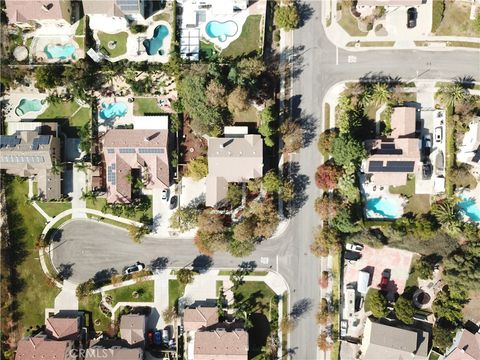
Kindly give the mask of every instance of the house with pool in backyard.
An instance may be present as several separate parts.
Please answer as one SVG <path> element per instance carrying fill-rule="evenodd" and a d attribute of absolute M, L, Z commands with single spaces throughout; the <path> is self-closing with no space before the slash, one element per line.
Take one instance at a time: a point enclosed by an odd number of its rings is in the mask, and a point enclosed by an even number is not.
<path fill-rule="evenodd" d="M 20 45 L 15 48 L 13 54 L 17 61 L 23 61 L 29 58 L 36 62 L 54 62 L 76 60 L 85 57 L 83 46 L 84 43 L 82 23 L 78 21 L 78 15 L 79 11 L 74 11 L 71 0 L 30 1 L 18 0 L 5 0 L 5 12 L 10 26 L 22 29 L 22 34 L 24 45 Z"/>

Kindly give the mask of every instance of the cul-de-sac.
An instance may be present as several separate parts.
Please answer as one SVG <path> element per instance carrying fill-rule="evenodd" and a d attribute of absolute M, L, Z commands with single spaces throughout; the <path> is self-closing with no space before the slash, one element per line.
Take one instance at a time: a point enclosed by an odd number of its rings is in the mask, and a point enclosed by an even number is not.
<path fill-rule="evenodd" d="M 480 360 L 480 0 L 0 0 L 0 358 L 6 360 Z"/>

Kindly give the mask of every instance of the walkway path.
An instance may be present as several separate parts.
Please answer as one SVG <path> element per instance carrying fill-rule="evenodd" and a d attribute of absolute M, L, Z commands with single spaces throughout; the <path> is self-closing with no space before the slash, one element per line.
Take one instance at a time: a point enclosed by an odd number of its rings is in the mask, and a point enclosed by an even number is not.
<path fill-rule="evenodd" d="M 86 209 L 86 201 L 82 197 L 83 191 L 86 191 L 87 177 L 85 171 L 78 169 L 74 165 L 72 170 L 73 182 L 73 192 L 71 193 L 72 201 L 72 218 L 87 218 L 86 212 L 82 211 Z"/>

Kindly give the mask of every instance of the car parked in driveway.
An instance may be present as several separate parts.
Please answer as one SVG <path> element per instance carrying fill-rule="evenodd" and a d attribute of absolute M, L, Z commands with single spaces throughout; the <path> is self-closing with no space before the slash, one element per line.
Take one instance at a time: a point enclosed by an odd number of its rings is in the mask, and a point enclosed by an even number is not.
<path fill-rule="evenodd" d="M 380 287 L 383 289 L 387 287 L 390 280 L 391 273 L 390 270 L 387 269 L 382 272 L 382 275 L 380 283 Z"/>
<path fill-rule="evenodd" d="M 346 250 L 352 251 L 355 252 L 361 252 L 363 249 L 363 245 L 355 243 L 347 243 L 345 246 Z"/>
<path fill-rule="evenodd" d="M 175 209 L 177 207 L 178 203 L 178 197 L 175 195 L 171 197 L 170 202 L 170 206 L 169 206 L 171 210 Z"/>
<path fill-rule="evenodd" d="M 443 136 L 443 128 L 441 127 L 436 127 L 434 131 L 435 141 L 437 143 L 438 143 L 442 142 Z"/>
<path fill-rule="evenodd" d="M 127 275 L 135 273 L 141 271 L 145 269 L 145 265 L 142 263 L 138 261 L 137 262 L 137 263 L 127 267 L 124 271 L 124 274 Z"/>
<path fill-rule="evenodd" d="M 414 8 L 412 7 L 407 10 L 407 28 L 409 28 L 410 29 L 415 27 L 416 26 L 417 14 L 417 10 Z"/>
<path fill-rule="evenodd" d="M 169 189 L 163 189 L 162 192 L 162 200 L 167 200 L 168 202 L 169 193 Z"/>
<path fill-rule="evenodd" d="M 428 163 L 424 164 L 423 163 L 422 170 L 422 176 L 423 180 L 428 180 L 430 179 L 432 175 L 432 171 L 433 169 L 432 164 Z"/>
<path fill-rule="evenodd" d="M 154 334 L 154 344 L 159 346 L 162 345 L 162 331 L 160 330 L 156 330 Z"/>

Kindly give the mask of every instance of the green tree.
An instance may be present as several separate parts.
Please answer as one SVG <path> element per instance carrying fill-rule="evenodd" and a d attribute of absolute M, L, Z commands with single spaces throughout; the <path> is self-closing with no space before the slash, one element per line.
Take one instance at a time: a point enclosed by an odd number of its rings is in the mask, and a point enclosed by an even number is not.
<path fill-rule="evenodd" d="M 231 239 L 231 232 L 226 231 L 222 232 L 206 232 L 199 230 L 196 235 L 194 239 L 194 243 L 197 247 L 200 253 L 211 256 L 217 251 L 227 251 L 228 246 Z"/>
<path fill-rule="evenodd" d="M 226 198 L 232 208 L 235 208 L 241 205 L 242 201 L 243 192 L 242 187 L 240 184 L 236 183 L 228 183 L 228 188 Z"/>
<path fill-rule="evenodd" d="M 355 224 L 352 218 L 352 213 L 351 209 L 347 207 L 344 207 L 338 211 L 336 215 L 330 222 L 331 227 L 336 229 L 342 233 L 353 233 L 359 230 L 359 226 Z"/>
<path fill-rule="evenodd" d="M 257 58 L 243 58 L 237 63 L 236 67 L 238 76 L 237 77 L 236 85 L 246 86 L 253 87 L 256 83 L 258 78 L 265 72 L 266 68 L 264 63 L 261 59 Z"/>
<path fill-rule="evenodd" d="M 344 205 L 337 196 L 331 196 L 327 193 L 322 197 L 317 198 L 315 202 L 315 210 L 320 216 L 321 220 L 330 220 L 335 217 L 340 210 Z"/>
<path fill-rule="evenodd" d="M 402 295 L 397 300 L 394 306 L 396 318 L 406 324 L 413 324 L 414 320 L 413 317 L 415 313 L 415 308 L 413 303 L 411 299 L 408 299 Z"/>
<path fill-rule="evenodd" d="M 226 97 L 227 92 L 225 86 L 218 81 L 213 80 L 208 83 L 206 94 L 208 101 L 212 106 L 222 108 L 227 106 L 227 95 Z"/>
<path fill-rule="evenodd" d="M 457 205 L 458 200 L 454 198 L 448 198 L 441 201 L 434 203 L 432 207 L 431 212 L 435 217 L 440 225 L 451 233 L 455 233 L 459 231 L 461 227 L 461 223 L 459 211 Z"/>
<path fill-rule="evenodd" d="M 295 195 L 295 185 L 293 181 L 291 180 L 284 180 L 281 187 L 280 193 L 280 197 L 283 201 L 288 202 L 294 199 Z"/>
<path fill-rule="evenodd" d="M 386 317 L 389 312 L 387 308 L 387 300 L 383 294 L 379 291 L 375 289 L 370 288 L 367 293 L 365 299 L 365 311 L 371 311 L 373 316 L 376 318 L 381 318 Z"/>
<path fill-rule="evenodd" d="M 438 321 L 437 320 L 432 330 L 433 339 L 433 343 L 434 347 L 438 348 L 441 352 L 445 351 L 447 348 L 451 346 L 456 333 L 456 327 L 450 324 L 446 325 Z"/>
<path fill-rule="evenodd" d="M 177 280 L 183 285 L 186 285 L 192 283 L 195 274 L 192 269 L 183 268 L 179 270 L 176 273 Z"/>
<path fill-rule="evenodd" d="M 341 241 L 336 231 L 328 226 L 322 226 L 314 235 L 314 240 L 310 246 L 310 249 L 313 255 L 320 257 L 328 256 L 329 252 L 338 252 L 341 248 Z"/>
<path fill-rule="evenodd" d="M 434 265 L 427 256 L 422 256 L 415 264 L 414 268 L 420 279 L 431 279 L 433 275 Z"/>
<path fill-rule="evenodd" d="M 233 233 L 233 238 L 238 241 L 243 242 L 253 242 L 256 238 L 255 234 L 255 230 L 257 222 L 254 216 L 249 216 L 251 217 L 246 217 L 240 222 L 234 226 Z"/>
<path fill-rule="evenodd" d="M 277 209 L 273 202 L 272 198 L 267 198 L 260 202 L 255 201 L 251 203 L 249 208 L 245 213 L 255 215 L 257 219 L 257 226 L 255 229 L 255 236 L 262 238 L 267 238 L 271 237 L 274 233 L 278 225 L 279 221 Z"/>
<path fill-rule="evenodd" d="M 279 191 L 282 184 L 282 183 L 279 177 L 274 170 L 269 170 L 264 176 L 262 182 L 263 187 L 265 191 L 275 193 Z"/>
<path fill-rule="evenodd" d="M 340 165 L 345 167 L 351 164 L 358 166 L 363 159 L 367 157 L 367 152 L 365 148 L 361 142 L 347 135 L 341 135 L 334 139 L 332 149 L 332 156 L 336 164 Z"/>
<path fill-rule="evenodd" d="M 194 180 L 197 181 L 207 176 L 208 174 L 208 161 L 206 157 L 204 156 L 201 156 L 189 161 L 187 165 L 187 170 L 186 172 L 188 177 L 190 177 Z"/>
<path fill-rule="evenodd" d="M 217 136 L 221 133 L 224 122 L 224 116 L 219 108 L 211 105 L 208 100 L 206 92 L 207 81 L 205 76 L 200 73 L 187 72 L 179 83 L 178 90 L 186 113 L 190 114 L 191 120 L 191 126 L 194 132 L 201 135 L 206 134 Z"/>
<path fill-rule="evenodd" d="M 35 73 L 36 87 L 40 89 L 51 89 L 62 84 L 63 82 L 63 75 L 64 69 L 63 65 L 56 64 L 54 65 L 49 65 L 39 66 L 35 68 Z"/>
<path fill-rule="evenodd" d="M 391 92 L 389 87 L 388 84 L 384 83 L 374 83 L 372 87 L 372 102 L 377 105 L 384 104 L 390 101 L 391 96 Z"/>
<path fill-rule="evenodd" d="M 478 238 L 477 239 L 466 243 L 451 255 L 444 260 L 444 280 L 452 287 L 460 288 L 470 290 L 480 290 L 480 242 Z"/>
<path fill-rule="evenodd" d="M 275 146 L 272 137 L 275 133 L 272 124 L 274 121 L 273 111 L 272 106 L 268 106 L 259 113 L 260 119 L 260 125 L 258 129 L 259 133 L 264 137 L 264 142 L 266 146 L 271 147 Z"/>
<path fill-rule="evenodd" d="M 338 180 L 337 187 L 338 192 L 350 203 L 355 203 L 359 201 L 360 197 L 360 192 L 358 187 L 356 183 L 355 175 L 346 173 Z"/>
<path fill-rule="evenodd" d="M 249 106 L 250 106 L 248 97 L 248 93 L 246 89 L 241 87 L 236 87 L 230 94 L 227 101 L 228 103 L 228 109 L 233 113 L 237 113 L 242 112 L 248 110 Z"/>
<path fill-rule="evenodd" d="M 295 4 L 292 4 L 288 6 L 278 6 L 275 11 L 274 20 L 275 24 L 280 28 L 282 28 L 288 31 L 298 28 L 300 21 L 300 16 L 297 8 Z"/>
<path fill-rule="evenodd" d="M 144 225 L 140 226 L 137 226 L 132 224 L 128 226 L 129 235 L 135 243 L 140 243 L 142 237 L 150 232 L 150 231 L 149 227 Z"/>
<path fill-rule="evenodd" d="M 195 228 L 198 222 L 198 217 L 200 210 L 192 206 L 185 207 L 180 207 L 174 212 L 170 218 L 170 226 L 172 229 L 176 229 L 181 232 L 185 232 Z"/>
<path fill-rule="evenodd" d="M 452 324 L 461 324 L 463 317 L 462 311 L 464 302 L 465 304 L 467 300 L 453 297 L 451 291 L 450 293 L 450 288 L 445 288 L 437 294 L 433 303 L 432 309 L 437 319 L 443 318 L 447 321 Z"/>
<path fill-rule="evenodd" d="M 232 256 L 239 257 L 243 257 L 247 256 L 251 254 L 255 248 L 255 246 L 254 242 L 250 241 L 239 241 L 234 238 L 232 238 L 228 245 L 228 251 Z"/>
<path fill-rule="evenodd" d="M 467 96 L 467 93 L 463 86 L 459 83 L 445 83 L 447 84 L 442 84 L 436 94 L 439 99 L 446 105 L 450 107 L 454 107 L 465 100 Z"/>
<path fill-rule="evenodd" d="M 324 131 L 324 132 L 320 134 L 318 142 L 318 148 L 322 155 L 327 159 L 332 150 L 333 145 L 333 141 L 337 138 L 339 133 L 337 128 L 333 128 L 335 129 L 328 129 Z"/>

